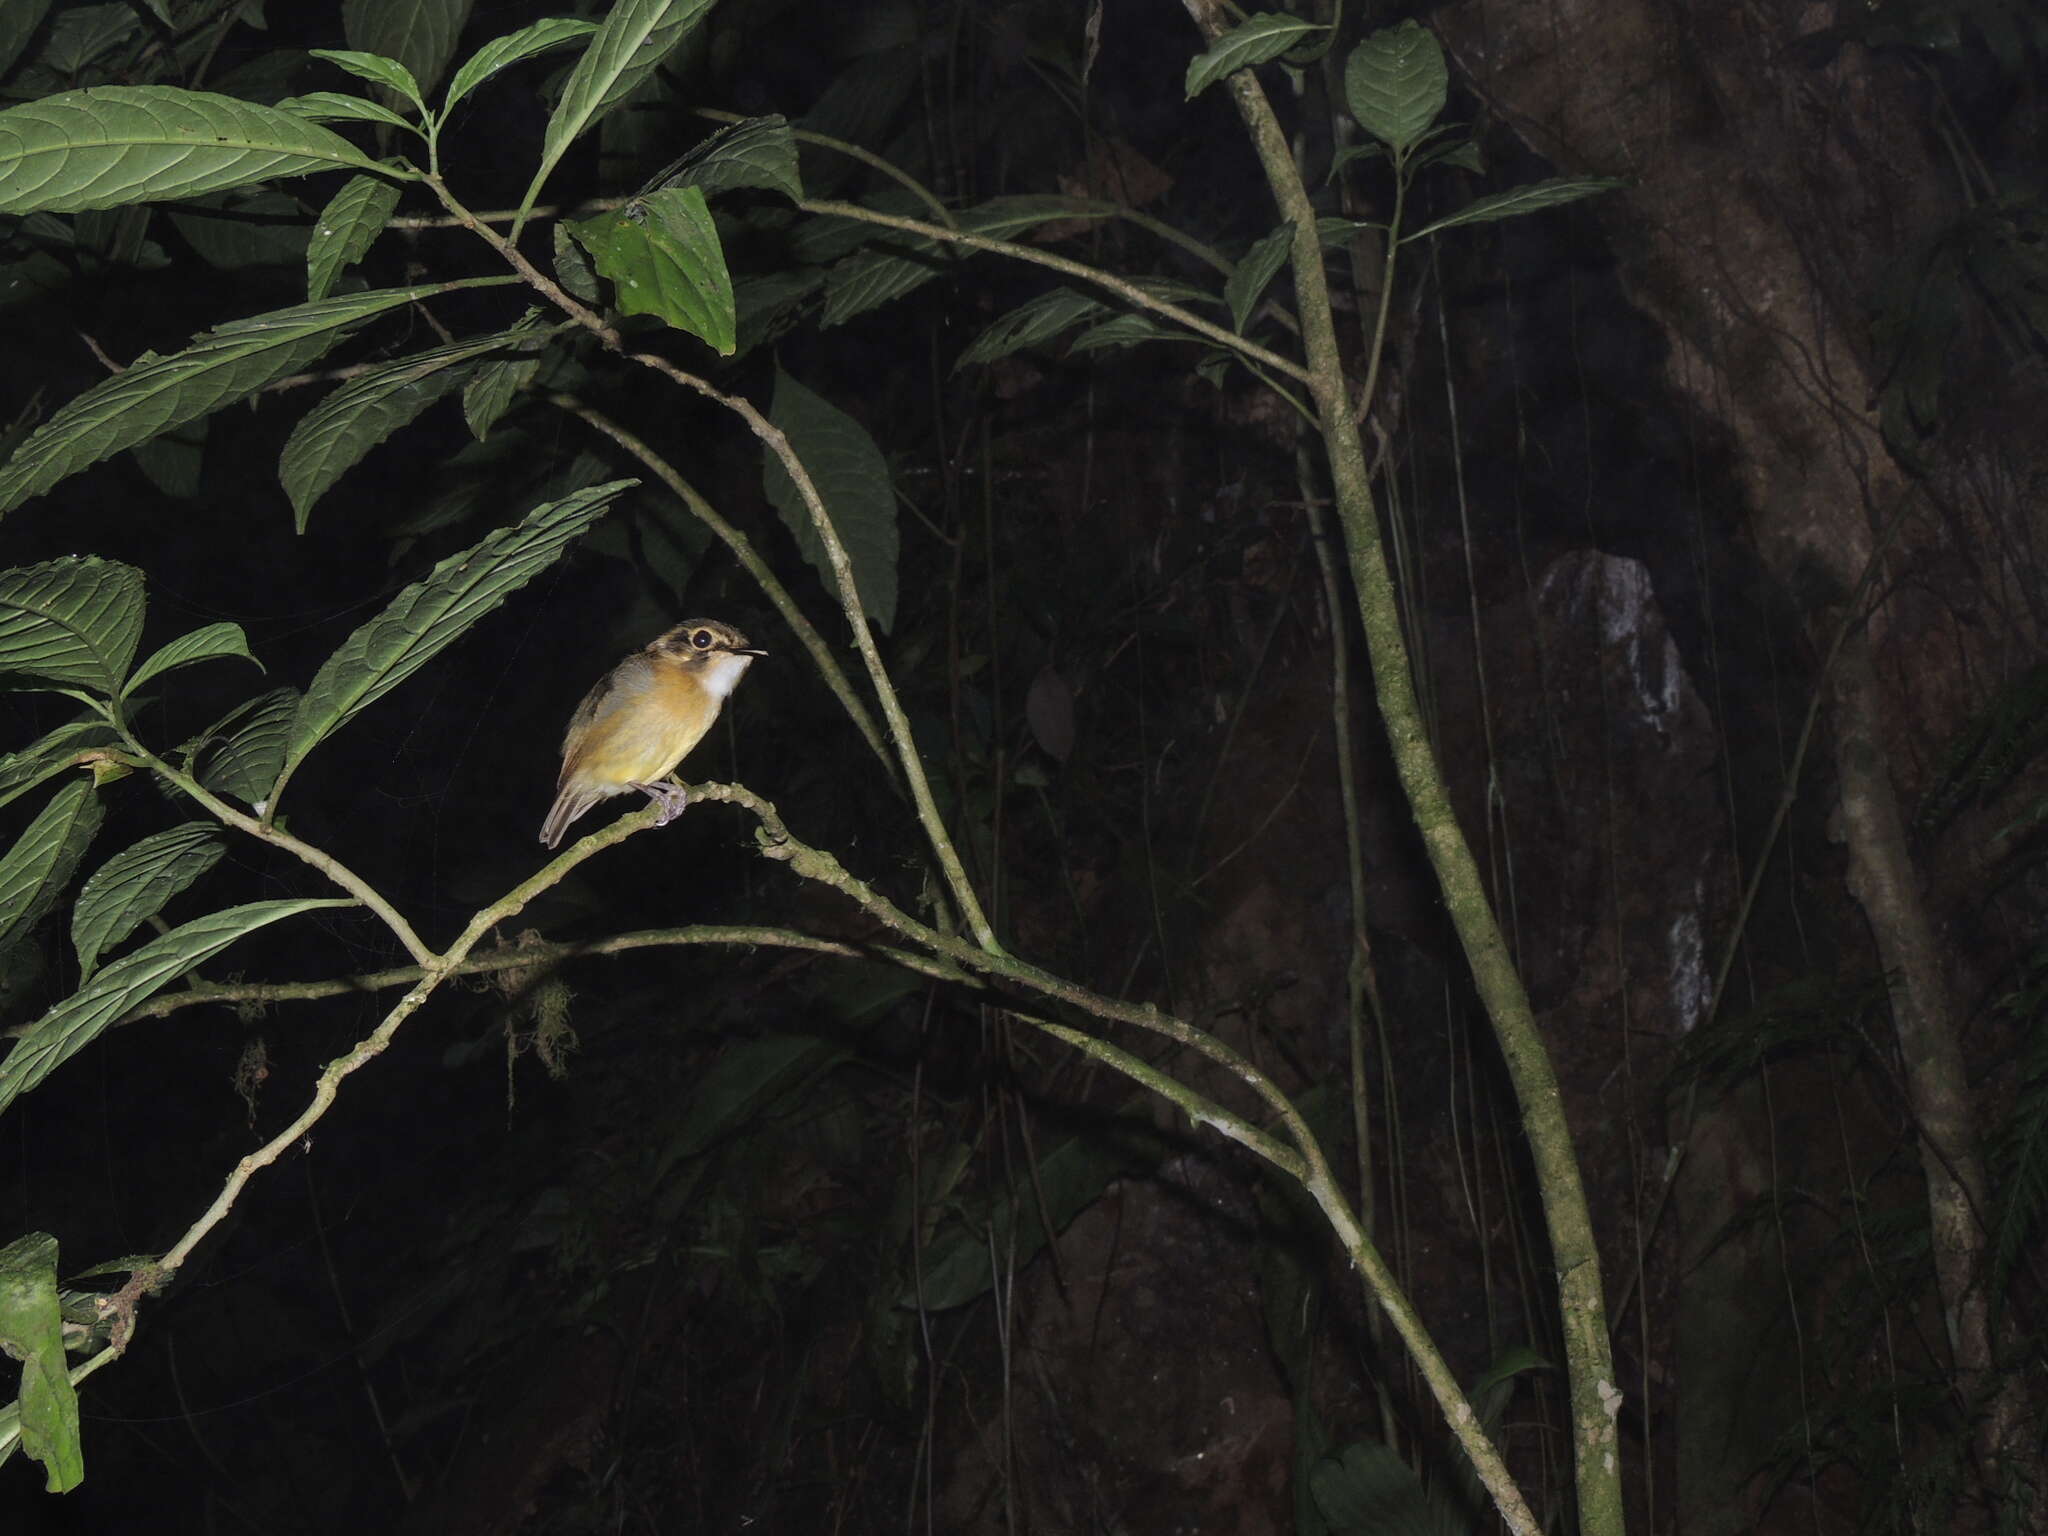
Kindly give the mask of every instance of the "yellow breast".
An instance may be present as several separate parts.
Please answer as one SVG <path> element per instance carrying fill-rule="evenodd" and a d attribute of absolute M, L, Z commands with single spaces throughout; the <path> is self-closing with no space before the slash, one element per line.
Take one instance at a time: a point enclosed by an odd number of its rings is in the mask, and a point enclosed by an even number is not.
<path fill-rule="evenodd" d="M 669 774 L 706 734 L 716 717 L 722 700 L 688 673 L 666 666 L 653 668 L 643 687 L 620 696 L 615 707 L 599 714 L 572 750 L 564 772 L 592 784 L 651 783 Z"/>

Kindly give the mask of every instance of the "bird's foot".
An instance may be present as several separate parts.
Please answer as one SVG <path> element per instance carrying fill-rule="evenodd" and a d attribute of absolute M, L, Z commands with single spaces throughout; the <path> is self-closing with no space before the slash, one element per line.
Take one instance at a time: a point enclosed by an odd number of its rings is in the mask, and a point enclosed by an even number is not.
<path fill-rule="evenodd" d="M 663 781 L 658 783 L 633 783 L 630 787 L 646 794 L 651 802 L 661 807 L 655 825 L 665 826 L 681 815 L 688 802 L 687 792 L 681 784 L 671 781 Z"/>

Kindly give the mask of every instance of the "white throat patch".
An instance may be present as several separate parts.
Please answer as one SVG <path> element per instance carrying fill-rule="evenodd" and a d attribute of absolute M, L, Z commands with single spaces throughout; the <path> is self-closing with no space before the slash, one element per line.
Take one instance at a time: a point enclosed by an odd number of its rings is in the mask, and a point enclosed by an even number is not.
<path fill-rule="evenodd" d="M 703 686 L 715 697 L 721 700 L 729 696 L 754 658 L 749 655 L 721 653 L 706 658 L 701 667 L 700 676 Z"/>

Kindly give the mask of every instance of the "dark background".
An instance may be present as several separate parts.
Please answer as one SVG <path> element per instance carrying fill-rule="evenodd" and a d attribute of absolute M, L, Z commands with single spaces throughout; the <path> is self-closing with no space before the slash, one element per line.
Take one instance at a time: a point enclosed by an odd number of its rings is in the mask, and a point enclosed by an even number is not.
<path fill-rule="evenodd" d="M 1599 59 L 1530 40 L 1477 4 L 1426 14 L 1453 52 L 1452 119 L 1470 124 L 1487 170 L 1425 176 L 1414 219 L 1553 173 L 1627 170 L 1623 193 L 1409 249 L 1392 312 L 1379 484 L 1434 737 L 1557 1062 L 1603 1244 L 1634 1528 L 1823 1530 L 2032 1517 L 1972 1475 L 1972 1392 L 1951 1370 L 1928 1259 L 1925 1195 L 1873 948 L 1828 834 L 1829 746 L 1795 752 L 1830 630 L 1782 547 L 1800 516 L 1782 465 L 1875 453 L 1919 498 L 1880 580 L 1891 771 L 1916 825 L 1995 1185 L 2000 1335 L 2015 1371 L 2038 1375 L 2038 873 L 2039 336 L 1981 280 L 1965 288 L 1935 415 L 1901 414 L 1896 388 L 1927 361 L 1883 329 L 1886 297 L 1967 211 L 1947 168 L 1965 150 L 1996 176 L 2039 164 L 2035 12 L 1823 32 L 1785 6 L 1647 21 L 1615 0 Z M 23 1457 L 0 1469 L 0 1508 L 17 1531 L 1347 1530 L 1313 1489 L 1323 1457 L 1386 1441 L 1423 1474 L 1444 1529 L 1483 1529 L 1426 1395 L 1309 1211 L 1250 1160 L 973 995 L 890 969 L 762 947 L 665 944 L 444 990 L 143 1312 L 131 1352 L 84 1387 L 86 1485 L 52 1498 Z M 859 419 L 887 456 L 901 505 L 900 611 L 882 644 L 971 876 L 1013 954 L 1212 1029 L 1300 1096 L 1347 1174 L 1369 1162 L 1373 1231 L 1462 1378 L 1502 1381 L 1495 1432 L 1541 1512 L 1565 1515 L 1569 1477 L 1546 1248 L 1505 1081 L 1380 742 L 1351 601 L 1327 604 L 1289 414 L 1241 370 L 1198 378 L 1195 348 L 1042 349 L 956 372 L 958 352 L 1048 275 L 981 258 L 844 327 L 819 328 L 814 305 L 731 361 L 651 328 L 643 342 L 765 406 L 777 365 Z M 740 780 L 908 910 L 928 917 L 918 827 L 764 599 L 671 499 L 648 490 L 315 756 L 291 786 L 289 826 L 375 882 L 434 944 L 536 867 L 563 723 L 605 668 L 684 616 L 725 618 L 767 648 L 686 776 Z M 549 190 L 566 201 L 630 190 L 708 131 L 692 106 L 776 113 L 889 154 L 957 207 L 1020 191 L 1115 196 L 1237 258 L 1275 219 L 1225 91 L 1183 100 L 1195 29 L 1164 0 L 1109 6 L 1084 85 L 1082 4 L 723 3 L 654 87 L 563 164 Z M 567 485 L 636 471 L 573 417 L 528 398 L 480 448 L 446 400 L 355 468 L 294 534 L 277 449 L 324 382 L 210 417 L 196 480 L 170 485 L 124 453 L 10 515 L 6 564 L 92 552 L 148 573 L 149 645 L 221 618 L 242 624 L 266 675 L 227 661 L 179 673 L 138 719 L 153 742 L 178 743 L 258 687 L 303 681 L 400 586 Z M 0 1130 L 0 1235 L 56 1233 L 66 1271 L 165 1248 L 395 994 L 180 1012 L 115 1030 L 12 1108 Z M 29 425 L 130 357 L 305 296 L 292 256 L 227 268 L 159 209 L 137 257 L 74 250 L 5 309 L 0 414 Z M 758 858 L 740 812 L 703 804 L 582 866 L 513 925 L 555 941 L 744 921 L 864 942 L 879 935 L 851 905 Z M 89 8 L 58 6 L 0 87 L 19 99 L 90 83 L 193 83 L 261 98 L 346 84 L 303 49 L 344 43 L 338 7 L 279 8 L 165 64 L 154 27 L 49 60 Z M 569 344 L 543 377 L 630 425 L 754 540 L 835 645 L 844 622 L 761 494 L 759 447 L 729 415 Z M 447 129 L 447 175 L 473 209 L 517 203 L 564 55 L 484 87 Z M 1345 1100 L 1351 920 L 1329 669 L 1348 641 L 1374 978 L 1365 1158 Z M 332 910 L 263 932 L 204 970 L 206 980 L 307 981 L 377 971 L 405 958 L 366 915 Z M 1815 421 L 1775 424 L 1801 446 L 1769 461 L 1746 406 L 1789 331 L 1771 304 L 1814 317 L 1843 367 Z M 1385 218 L 1384 171 L 1326 185 L 1333 78 L 1377 8 L 1276 96 L 1332 214 Z M 1036 236 L 1107 270 L 1221 286 L 1214 271 L 1131 223 Z M 305 866 L 243 840 L 170 917 L 325 887 Z M 1661 223 L 1658 178 L 1710 150 L 1737 165 L 1718 249 Z M 494 268 L 460 230 L 394 229 L 363 264 L 373 287 Z M 801 231 L 765 193 L 719 204 L 736 279 L 789 270 Z M 26 1023 L 77 984 L 61 912 L 8 960 L 8 1021 Z M 88 867 L 186 814 L 139 776 L 114 786 Z M 1608 141 L 1559 143 L 1548 108 L 1573 86 L 1613 88 Z M 441 339 L 415 314 L 366 330 L 321 367 L 396 358 Z M 521 298 L 496 290 L 435 303 L 456 336 L 510 324 Z M 805 150 L 807 192 L 869 197 L 886 184 L 843 158 Z M 1330 263 L 1357 356 L 1377 292 L 1341 251 Z M 70 717 L 62 699 L 4 694 L 10 747 Z M 1786 789 L 1799 794 L 1745 927 L 1737 901 Z M 1812 257 L 1798 292 L 1771 291 L 1760 228 Z M 455 57 L 547 10 L 478 4 Z M 1780 126 L 1712 84 L 1752 62 Z M 1687 326 L 1688 305 L 1743 312 L 1755 334 Z M 1713 969 L 1740 939 L 1721 1010 L 1705 1016 Z M 1957 748 L 2002 719 L 1990 770 Z M 278 186 L 317 212 L 334 178 Z M 1878 114 L 1911 151 L 1855 137 Z"/>

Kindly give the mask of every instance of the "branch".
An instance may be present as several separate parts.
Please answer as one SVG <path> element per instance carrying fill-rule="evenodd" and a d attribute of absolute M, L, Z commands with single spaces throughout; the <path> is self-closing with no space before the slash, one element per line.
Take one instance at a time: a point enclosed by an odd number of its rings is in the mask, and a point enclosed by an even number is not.
<path fill-rule="evenodd" d="M 278 827 L 241 811 L 207 790 L 192 777 L 159 758 L 136 740 L 118 720 L 109 720 L 141 763 L 176 787 L 227 825 L 290 853 L 325 876 L 378 916 L 413 958 L 425 965 L 433 955 L 406 919 L 379 891 L 333 856 L 282 831 Z"/>
<path fill-rule="evenodd" d="M 944 961 L 903 949 L 824 938 L 772 926 L 703 924 L 663 929 L 638 930 L 585 941 L 507 944 L 447 969 L 451 977 L 482 976 L 535 968 L 553 969 L 578 958 L 624 953 L 642 949 L 704 945 L 785 949 L 842 959 L 879 959 L 943 980 L 977 986 L 974 976 Z M 201 983 L 154 997 L 118 1018 L 115 1026 L 163 1018 L 192 1007 L 208 1004 L 263 1006 L 377 992 L 414 984 L 425 974 L 422 966 L 405 966 L 347 976 L 300 982 Z"/>
<path fill-rule="evenodd" d="M 781 431 L 743 397 L 729 395 L 653 353 L 633 353 L 630 358 L 737 414 L 783 463 L 813 519 L 837 580 L 840 599 L 880 702 L 922 826 L 961 915 L 984 948 L 994 952 L 999 946 L 939 815 L 907 721 L 876 648 L 852 576 L 851 563 L 812 480 Z M 613 352 L 624 352 L 619 333 L 535 267 L 510 241 L 469 214 L 436 176 L 426 181 L 445 207 L 529 282 Z"/>
<path fill-rule="evenodd" d="M 636 353 L 630 358 L 739 415 L 784 466 L 809 511 L 836 579 L 840 603 L 850 624 L 904 770 L 920 822 L 961 915 L 985 952 L 1000 953 L 1000 946 L 969 881 L 939 812 L 909 725 L 875 643 L 855 582 L 851 560 L 838 536 L 818 490 L 784 433 L 744 397 L 724 393 L 703 379 L 654 354 Z"/>
<path fill-rule="evenodd" d="M 899 792 L 903 789 L 898 769 L 873 719 L 824 640 L 744 534 L 724 519 L 669 463 L 632 432 L 574 396 L 551 391 L 543 396 L 549 403 L 579 418 L 611 439 L 657 477 L 731 551 L 777 609 L 882 764 Z"/>
<path fill-rule="evenodd" d="M 1149 293 L 1136 284 L 1080 262 L 1033 247 L 875 211 L 853 203 L 806 199 L 797 205 L 807 213 L 829 215 L 910 233 L 941 243 L 962 245 L 1044 267 L 1100 287 L 1137 308 L 1152 312 L 1251 361 L 1299 382 L 1308 382 L 1308 372 L 1300 364 Z M 1118 205 L 1104 205 L 1107 210 L 1123 213 Z M 1311 221 L 1309 238 L 1314 238 L 1314 225 Z"/>

